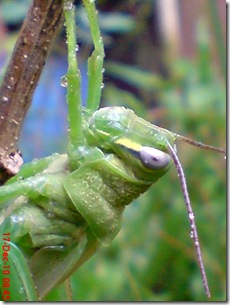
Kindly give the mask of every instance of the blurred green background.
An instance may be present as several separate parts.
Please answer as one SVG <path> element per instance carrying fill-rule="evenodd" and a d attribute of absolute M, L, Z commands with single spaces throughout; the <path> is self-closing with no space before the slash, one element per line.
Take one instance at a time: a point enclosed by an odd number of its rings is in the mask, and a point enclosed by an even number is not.
<path fill-rule="evenodd" d="M 122 105 L 132 108 L 139 115 L 160 126 L 198 141 L 225 148 L 226 134 L 226 62 L 225 21 L 226 6 L 225 1 L 211 0 L 194 1 L 190 0 L 172 1 L 136 0 L 118 1 L 98 0 L 97 4 L 106 53 L 102 105 Z M 193 241 L 190 237 L 190 228 L 176 171 L 173 167 L 168 174 L 125 210 L 122 229 L 109 248 L 102 248 L 72 276 L 73 300 L 78 301 L 206 301 L 200 274 L 196 259 Z M 205 266 L 212 296 L 211 301 L 226 301 L 226 162 L 223 156 L 213 152 L 202 151 L 185 143 L 177 143 L 178 155 L 183 166 L 196 219 Z M 65 91 L 60 85 L 60 78 L 67 70 L 64 28 L 53 47 L 35 94 L 32 106 L 25 122 L 20 142 L 20 148 L 26 161 L 45 156 L 57 151 L 64 153 L 67 141 L 67 131 Z M 0 64 L 3 72 L 22 22 L 31 1 L 2 1 L 0 3 Z M 84 13 L 79 1 L 77 1 L 77 23 L 80 49 L 79 54 L 83 79 L 83 102 L 86 94 L 86 60 L 91 52 L 92 46 Z M 54 290 L 46 300 L 66 300 L 64 287 Z"/>

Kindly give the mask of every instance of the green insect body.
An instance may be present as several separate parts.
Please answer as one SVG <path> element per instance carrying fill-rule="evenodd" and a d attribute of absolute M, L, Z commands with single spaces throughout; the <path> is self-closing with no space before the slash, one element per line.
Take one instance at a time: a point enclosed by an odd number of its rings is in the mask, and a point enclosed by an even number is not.
<path fill-rule="evenodd" d="M 48 257 L 52 256 L 49 252 L 63 252 L 65 257 L 68 246 L 72 251 L 88 233 L 95 239 L 95 244 L 109 245 L 121 228 L 121 217 L 125 207 L 129 204 L 167 172 L 170 166 L 170 159 L 169 155 L 155 148 L 160 155 L 157 160 L 147 167 L 140 159 L 140 152 L 145 147 L 154 148 L 155 138 L 160 134 L 162 138 L 157 146 L 165 150 L 168 139 L 165 135 L 170 135 L 172 141 L 171 133 L 167 132 L 163 135 L 157 127 L 139 118 L 130 110 L 119 107 L 106 107 L 94 113 L 84 125 L 88 127 L 84 131 L 88 144 L 75 152 L 79 166 L 74 172 L 70 171 L 67 155 L 54 155 L 52 160 L 46 169 L 27 178 L 26 170 L 22 169 L 19 175 L 13 178 L 13 182 L 1 188 L 0 200 L 9 199 L 19 196 L 10 206 L 16 207 L 4 221 L 0 228 L 4 232 L 11 232 L 11 240 L 20 245 L 25 244 L 25 253 L 30 261 L 30 265 L 36 286 L 41 297 L 46 293 L 47 284 L 44 288 L 39 270 L 33 271 L 36 260 L 40 262 L 42 255 L 44 258 L 44 247 Z M 59 269 L 58 283 L 64 279 L 69 268 L 64 268 L 62 277 Z M 36 168 L 41 161 L 34 162 L 29 166 Z M 97 125 L 101 122 L 100 117 L 105 119 L 101 129 Z M 140 131 L 141 127 L 146 131 L 142 138 Z M 56 285 L 56 281 L 52 279 L 52 285 Z M 132 151 L 129 146 L 132 140 Z M 97 148 L 93 143 L 97 143 Z"/>
<path fill-rule="evenodd" d="M 222 152 L 222 150 L 196 143 L 164 129 L 154 125 L 135 115 L 133 111 L 122 107 L 106 107 L 98 110 L 100 100 L 104 51 L 96 16 L 95 1 L 85 0 L 83 2 L 87 11 L 95 49 L 88 62 L 89 85 L 87 107 L 81 107 L 80 87 L 80 75 L 77 64 L 74 7 L 71 1 L 65 1 L 64 13 L 66 19 L 69 67 L 66 77 L 68 85 L 67 90 L 67 99 L 69 110 L 69 143 L 67 154 L 60 155 L 56 154 L 43 159 L 34 161 L 23 166 L 18 174 L 0 188 L 0 204 L 2 209 L 0 217 L 0 227 L 1 235 L 10 231 L 10 242 L 15 245 L 9 253 L 12 264 L 16 265 L 20 256 L 28 280 L 19 280 L 22 271 L 17 268 L 12 268 L 11 276 L 16 279 L 21 295 L 14 294 L 14 301 L 27 300 L 34 301 L 42 298 L 52 289 L 67 279 L 87 260 L 95 253 L 100 245 L 109 245 L 121 229 L 122 214 L 126 206 L 141 194 L 145 192 L 159 179 L 167 173 L 173 161 L 176 165 L 181 184 L 196 247 L 199 265 L 206 294 L 210 295 L 202 260 L 194 217 L 190 204 L 183 171 L 176 155 L 174 144 L 175 140 L 179 138 L 189 143 L 197 146 Z"/>

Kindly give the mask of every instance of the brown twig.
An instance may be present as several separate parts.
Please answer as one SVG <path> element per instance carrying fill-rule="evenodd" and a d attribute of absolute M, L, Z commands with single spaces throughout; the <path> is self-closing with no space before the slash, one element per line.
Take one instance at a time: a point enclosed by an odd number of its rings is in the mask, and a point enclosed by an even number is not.
<path fill-rule="evenodd" d="M 16 43 L 13 52 L 10 62 L 8 66 L 0 88 L 0 179 L 1 184 L 9 178 L 17 173 L 23 161 L 20 153 L 17 148 L 17 145 L 23 121 L 30 106 L 33 94 L 38 82 L 41 72 L 52 45 L 52 43 L 63 21 L 63 0 L 34 0 L 30 8 L 24 21 Z"/>

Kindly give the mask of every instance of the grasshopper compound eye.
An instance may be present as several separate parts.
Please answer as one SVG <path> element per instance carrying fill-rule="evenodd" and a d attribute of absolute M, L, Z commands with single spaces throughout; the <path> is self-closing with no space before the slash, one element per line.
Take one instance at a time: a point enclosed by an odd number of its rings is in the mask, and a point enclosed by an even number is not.
<path fill-rule="evenodd" d="M 145 146 L 141 148 L 139 152 L 139 156 L 140 160 L 144 166 L 150 169 L 160 169 L 166 167 L 169 163 L 171 159 L 170 155 L 160 150 L 156 149 L 152 147 Z"/>

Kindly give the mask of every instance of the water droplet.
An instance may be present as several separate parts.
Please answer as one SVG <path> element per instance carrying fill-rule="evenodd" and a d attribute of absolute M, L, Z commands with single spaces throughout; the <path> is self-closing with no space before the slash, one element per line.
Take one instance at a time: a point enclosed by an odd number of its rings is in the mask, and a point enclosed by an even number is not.
<path fill-rule="evenodd" d="M 3 96 L 2 101 L 4 102 L 8 102 L 9 99 L 5 96 Z"/>
<path fill-rule="evenodd" d="M 39 159 L 35 158 L 32 160 L 32 164 L 35 164 L 38 160 Z"/>
<path fill-rule="evenodd" d="M 72 10 L 73 6 L 73 3 L 70 1 L 66 1 L 64 4 L 64 10 Z"/>
<path fill-rule="evenodd" d="M 193 212 L 189 213 L 189 219 L 193 220 L 195 217 L 193 213 L 191 213 Z"/>
<path fill-rule="evenodd" d="M 78 52 L 79 50 L 79 45 L 77 43 L 76 46 L 75 51 Z"/>
<path fill-rule="evenodd" d="M 47 215 L 48 218 L 53 218 L 55 216 L 52 212 L 48 212 Z"/>
<path fill-rule="evenodd" d="M 104 83 L 101 84 L 101 89 L 105 88 L 104 87 Z"/>
<path fill-rule="evenodd" d="M 35 16 L 36 15 L 38 10 L 38 7 L 34 7 L 36 8 L 33 8 L 33 12 Z"/>
<path fill-rule="evenodd" d="M 198 246 L 199 246 L 199 241 L 195 241 L 195 245 Z"/>
<path fill-rule="evenodd" d="M 26 58 L 28 57 L 27 54 L 24 54 L 23 57 Z"/>
<path fill-rule="evenodd" d="M 62 87 L 67 87 L 68 85 L 67 79 L 65 75 L 61 77 L 61 82 L 60 83 Z"/>
<path fill-rule="evenodd" d="M 9 89 L 11 89 L 11 86 L 9 85 L 6 87 Z"/>
<path fill-rule="evenodd" d="M 22 296 L 25 292 L 24 287 L 22 287 L 19 289 L 19 292 Z"/>
<path fill-rule="evenodd" d="M 70 56 L 72 60 L 74 60 L 76 55 L 75 51 L 71 51 L 70 53 L 69 51 L 69 56 Z"/>
<path fill-rule="evenodd" d="M 105 71 L 104 67 L 102 70 L 102 73 L 106 72 Z"/>
<path fill-rule="evenodd" d="M 192 230 L 190 233 L 190 237 L 193 238 L 194 236 L 194 234 Z"/>

